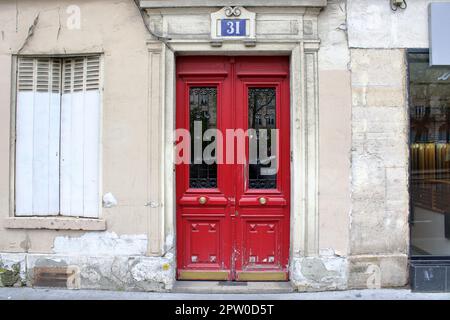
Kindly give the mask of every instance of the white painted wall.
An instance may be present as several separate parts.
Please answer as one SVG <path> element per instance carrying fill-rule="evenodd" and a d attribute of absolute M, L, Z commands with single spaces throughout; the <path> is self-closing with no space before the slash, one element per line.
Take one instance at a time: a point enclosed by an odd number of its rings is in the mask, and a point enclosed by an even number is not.
<path fill-rule="evenodd" d="M 348 30 L 349 46 L 353 48 L 428 48 L 428 4 L 432 2 L 450 2 L 449 0 L 407 0 L 408 7 L 405 10 L 399 9 L 395 12 L 391 10 L 389 0 L 348 0 Z"/>
<path fill-rule="evenodd" d="M 146 234 L 138 235 L 118 235 L 113 232 L 95 232 L 91 233 L 87 233 L 79 237 L 61 236 L 55 238 L 54 244 L 52 249 L 53 253 L 59 254 L 76 255 L 84 255 L 99 256 L 110 255 L 114 256 L 125 255 L 145 255 L 147 251 L 148 238 Z"/>

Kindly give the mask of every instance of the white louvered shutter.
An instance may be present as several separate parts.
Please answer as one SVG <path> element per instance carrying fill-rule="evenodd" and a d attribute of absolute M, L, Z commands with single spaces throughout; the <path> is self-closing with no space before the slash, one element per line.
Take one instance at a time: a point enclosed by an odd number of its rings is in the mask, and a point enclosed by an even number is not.
<path fill-rule="evenodd" d="M 22 57 L 18 61 L 17 100 L 16 123 L 16 190 L 15 195 L 16 215 L 20 216 L 43 215 L 57 215 L 59 211 L 59 168 L 60 116 L 61 60 L 48 58 L 30 58 Z"/>
<path fill-rule="evenodd" d="M 63 88 L 61 104 L 61 202 L 61 214 L 67 216 L 98 217 L 99 207 L 99 159 L 100 129 L 100 59 L 98 55 L 88 57 L 77 57 L 63 60 Z"/>

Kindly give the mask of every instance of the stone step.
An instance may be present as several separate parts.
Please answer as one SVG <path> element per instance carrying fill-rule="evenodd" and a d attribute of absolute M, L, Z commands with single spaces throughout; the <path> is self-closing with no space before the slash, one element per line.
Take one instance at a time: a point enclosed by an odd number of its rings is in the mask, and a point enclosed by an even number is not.
<path fill-rule="evenodd" d="M 294 291 L 290 282 L 247 282 L 225 281 L 176 281 L 172 292 L 183 293 L 254 293 L 289 293 Z"/>

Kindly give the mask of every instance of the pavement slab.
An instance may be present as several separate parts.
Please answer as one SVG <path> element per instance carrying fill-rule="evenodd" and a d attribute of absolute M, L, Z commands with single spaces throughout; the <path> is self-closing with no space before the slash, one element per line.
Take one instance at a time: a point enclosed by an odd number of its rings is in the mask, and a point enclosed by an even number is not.
<path fill-rule="evenodd" d="M 91 290 L 77 290 L 37 288 L 21 287 L 23 288 L 0 288 L 0 300 L 450 300 L 450 293 L 414 293 L 407 289 L 376 289 L 337 291 L 317 292 L 312 292 L 264 293 L 188 293 L 174 292 L 170 293 L 148 292 L 135 292 L 113 291 Z"/>

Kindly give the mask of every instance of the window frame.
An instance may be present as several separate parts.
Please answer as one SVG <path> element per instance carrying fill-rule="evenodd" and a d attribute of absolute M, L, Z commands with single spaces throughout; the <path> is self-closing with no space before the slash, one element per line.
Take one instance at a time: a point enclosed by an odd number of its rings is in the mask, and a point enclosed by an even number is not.
<path fill-rule="evenodd" d="M 103 213 L 102 197 L 103 191 L 103 123 L 103 102 L 104 80 L 104 52 L 88 52 L 90 53 L 68 54 L 12 54 L 11 59 L 10 113 L 9 144 L 9 213 L 7 219 L 6 227 L 14 229 L 32 229 L 36 228 L 49 229 L 100 230 L 106 230 L 106 225 L 102 219 Z M 98 213 L 97 217 L 70 216 L 61 214 L 61 203 L 58 215 L 32 215 L 26 216 L 20 215 L 16 215 L 16 168 L 17 112 L 18 76 L 18 63 L 20 58 L 47 59 L 61 59 L 61 67 L 60 100 L 64 92 L 63 65 L 63 59 L 80 58 L 85 58 L 98 55 L 99 59 L 99 120 L 98 124 L 99 128 L 98 157 Z M 74 227 L 73 223 L 66 224 L 68 220 L 74 220 L 81 219 L 85 222 L 80 228 Z M 48 225 L 48 223 L 42 223 L 41 220 L 53 220 L 57 222 L 55 227 L 42 227 L 42 225 Z M 61 193 L 59 193 L 59 199 L 61 199 Z M 58 223 L 59 220 L 66 222 Z M 61 179 L 58 184 L 61 186 Z M 97 221 L 101 222 L 100 226 Z M 16 221 L 24 221 L 18 223 Z"/>
<path fill-rule="evenodd" d="M 410 132 L 411 128 L 410 121 L 411 117 L 410 108 L 412 102 L 410 92 L 411 89 L 410 84 L 410 69 L 411 65 L 410 60 L 410 54 L 425 54 L 430 55 L 430 50 L 427 48 L 409 48 L 405 50 L 406 72 L 406 81 L 407 107 L 407 113 L 408 123 L 407 130 L 408 152 L 408 189 L 409 197 L 408 220 L 409 229 L 408 250 L 408 255 L 410 260 L 417 261 L 421 260 L 432 261 L 434 260 L 439 261 L 449 261 L 450 255 L 414 255 L 411 253 L 412 233 L 412 229 L 411 227 L 413 215 L 412 214 L 412 197 L 410 180 L 411 174 L 411 152 L 410 148 L 411 142 L 411 136 Z"/>

